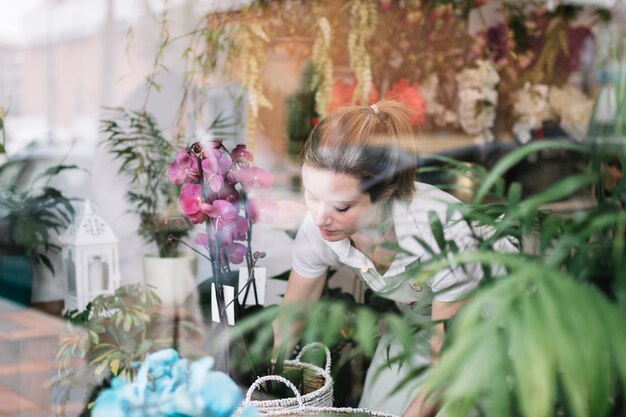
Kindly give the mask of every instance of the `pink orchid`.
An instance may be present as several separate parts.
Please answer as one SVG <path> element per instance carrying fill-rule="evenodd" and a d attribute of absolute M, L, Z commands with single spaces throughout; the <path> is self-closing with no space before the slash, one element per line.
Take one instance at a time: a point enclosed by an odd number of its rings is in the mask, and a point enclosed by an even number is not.
<path fill-rule="evenodd" d="M 220 149 L 222 146 L 222 141 L 220 140 L 213 140 L 208 143 L 207 146 L 210 149 Z"/>
<path fill-rule="evenodd" d="M 206 182 L 208 183 L 210 189 L 214 192 L 219 192 L 223 186 L 224 184 L 224 179 L 221 175 L 213 173 L 208 177 Z"/>
<path fill-rule="evenodd" d="M 275 201 L 264 197 L 257 197 L 255 198 L 250 198 L 246 203 L 246 210 L 252 223 L 259 221 L 266 223 L 273 223 L 276 217 L 278 210 L 278 206 Z"/>
<path fill-rule="evenodd" d="M 209 242 L 209 238 L 208 234 L 204 232 L 199 232 L 201 233 L 197 233 L 195 238 L 194 241 L 196 244 L 204 246 L 208 246 Z"/>
<path fill-rule="evenodd" d="M 247 192 L 255 188 L 271 188 L 273 177 L 271 173 L 262 169 L 258 167 L 252 167 L 241 170 L 239 173 L 244 190 Z"/>
<path fill-rule="evenodd" d="M 211 203 L 216 200 L 224 200 L 231 203 L 235 208 L 238 212 L 239 208 L 240 195 L 235 186 L 227 182 L 226 181 L 218 192 L 213 192 L 209 186 L 208 201 Z"/>
<path fill-rule="evenodd" d="M 195 224 L 201 223 L 207 218 L 201 207 L 202 199 L 202 190 L 200 184 L 185 183 L 182 187 L 178 200 L 178 204 L 181 211 Z"/>
<path fill-rule="evenodd" d="M 241 181 L 240 176 L 238 171 L 232 167 L 232 168 L 228 170 L 225 177 L 227 182 L 230 184 L 234 186 L 235 185 Z"/>
<path fill-rule="evenodd" d="M 213 206 L 216 210 L 210 216 L 215 219 L 215 222 L 218 228 L 224 225 L 235 221 L 238 216 L 237 212 L 234 206 L 228 202 L 223 200 L 213 200 Z"/>
<path fill-rule="evenodd" d="M 236 264 L 242 263 L 244 259 L 247 252 L 247 248 L 245 245 L 238 243 L 230 243 L 223 248 L 227 254 L 228 258 L 231 263 Z"/>
<path fill-rule="evenodd" d="M 216 200 L 212 203 L 215 210 L 210 216 L 215 220 L 220 238 L 220 243 L 224 244 L 228 244 L 235 240 L 240 240 L 245 239 L 248 225 L 247 220 L 238 214 L 235 206 L 223 200 Z"/>
<path fill-rule="evenodd" d="M 176 185 L 180 184 L 184 182 L 197 181 L 199 178 L 198 162 L 196 158 L 185 151 L 181 151 L 176 155 L 176 160 L 169 165 L 167 173 L 169 179 Z"/>
<path fill-rule="evenodd" d="M 181 192 L 179 196 L 178 203 L 180 210 L 195 224 L 201 223 L 206 220 L 206 216 L 211 216 L 218 212 L 217 210 L 212 204 L 202 201 L 202 188 L 200 184 L 195 184 L 185 183 L 181 189 Z"/>
<path fill-rule="evenodd" d="M 238 216 L 233 222 L 225 224 L 218 230 L 219 241 L 221 245 L 227 245 L 231 243 L 236 240 L 245 240 L 248 226 L 247 220 L 243 216 Z"/>
<path fill-rule="evenodd" d="M 253 154 L 248 150 L 246 145 L 240 144 L 235 147 L 231 153 L 231 157 L 234 162 L 239 164 L 243 166 L 247 166 L 249 162 L 253 162 L 254 158 Z"/>
<path fill-rule="evenodd" d="M 233 163 L 228 156 L 221 153 L 220 149 L 210 149 L 205 152 L 205 159 L 202 160 L 202 169 L 205 177 L 209 177 L 212 174 L 218 174 L 223 176 L 229 169 Z"/>

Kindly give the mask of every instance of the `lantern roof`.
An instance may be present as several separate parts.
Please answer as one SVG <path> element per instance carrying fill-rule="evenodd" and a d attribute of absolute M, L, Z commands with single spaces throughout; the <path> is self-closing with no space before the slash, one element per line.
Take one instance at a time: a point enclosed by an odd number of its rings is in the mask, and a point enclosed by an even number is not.
<path fill-rule="evenodd" d="M 79 213 L 73 222 L 61 237 L 61 242 L 66 245 L 87 246 L 98 245 L 117 244 L 118 240 L 111 228 L 105 220 L 95 212 L 90 201 L 87 199 L 84 204 L 83 210 Z"/>

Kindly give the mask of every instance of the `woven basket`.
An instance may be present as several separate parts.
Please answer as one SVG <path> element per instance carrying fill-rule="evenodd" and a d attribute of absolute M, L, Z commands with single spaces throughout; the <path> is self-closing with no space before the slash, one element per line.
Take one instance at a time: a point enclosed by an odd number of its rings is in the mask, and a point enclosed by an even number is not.
<path fill-rule="evenodd" d="M 293 409 L 297 409 L 301 403 L 307 406 L 328 407 L 333 406 L 333 381 L 330 374 L 331 362 L 331 354 L 327 347 L 323 344 L 318 342 L 314 342 L 303 347 L 294 360 L 288 360 L 284 361 L 283 366 L 284 370 L 297 369 L 303 371 L 303 396 L 298 391 L 299 403 L 297 397 L 267 400 L 251 400 L 252 393 L 266 381 L 269 381 L 268 377 L 273 375 L 263 378 L 257 380 L 249 389 L 247 398 L 248 402 L 254 406 L 260 411 L 261 415 L 274 411 Z M 317 347 L 325 349 L 326 359 L 326 363 L 323 369 L 310 363 L 302 362 L 302 357 L 307 350 Z"/>
<path fill-rule="evenodd" d="M 399 417 L 392 414 L 361 408 L 342 408 L 327 406 L 316 406 L 306 405 L 303 400 L 305 396 L 301 396 L 297 388 L 288 379 L 275 375 L 269 375 L 257 379 L 249 389 L 247 393 L 241 409 L 251 405 L 256 406 L 256 402 L 251 400 L 252 393 L 264 383 L 271 380 L 282 382 L 290 388 L 295 394 L 296 407 L 270 410 L 259 408 L 260 415 L 266 417 L 297 417 L 320 416 L 335 416 L 360 415 L 376 417 Z"/>

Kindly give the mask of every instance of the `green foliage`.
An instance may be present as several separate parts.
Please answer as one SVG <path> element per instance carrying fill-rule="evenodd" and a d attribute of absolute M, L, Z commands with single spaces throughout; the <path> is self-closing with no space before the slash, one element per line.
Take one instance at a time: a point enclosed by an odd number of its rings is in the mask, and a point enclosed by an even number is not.
<path fill-rule="evenodd" d="M 299 89 L 288 99 L 287 106 L 287 129 L 289 141 L 288 146 L 288 151 L 291 155 L 295 156 L 299 155 L 305 142 L 314 126 L 314 119 L 318 116 L 315 110 L 315 97 L 316 91 L 311 87 L 314 74 L 313 66 L 309 64 L 304 69 L 300 83 Z"/>
<path fill-rule="evenodd" d="M 130 187 L 127 191 L 126 198 L 139 215 L 140 221 L 138 230 L 141 237 L 147 242 L 156 244 L 161 257 L 176 256 L 176 248 L 168 242 L 168 236 L 172 234 L 180 239 L 189 231 L 186 223 L 167 220 L 176 216 L 176 201 L 178 194 L 177 188 L 167 179 L 167 168 L 175 156 L 175 146 L 165 138 L 152 115 L 144 111 L 128 111 L 117 107 L 110 116 L 101 121 L 101 130 L 106 135 L 105 144 L 115 159 L 121 161 L 119 171 L 130 179 Z"/>
<path fill-rule="evenodd" d="M 623 181 L 594 205 L 568 216 L 545 209 L 546 205 L 584 192 L 589 195 L 602 184 L 602 177 L 591 162 L 598 158 L 607 160 L 607 153 L 595 147 L 551 141 L 522 147 L 507 155 L 489 172 L 452 161 L 441 169 L 461 175 L 471 175 L 478 185 L 474 203 L 450 205 L 446 219 L 430 216 L 430 226 L 438 247 L 423 248 L 433 257 L 408 269 L 407 278 L 425 282 L 437 272 L 454 265 L 481 264 L 486 274 L 470 302 L 448 326 L 449 330 L 443 352 L 436 368 L 427 375 L 427 386 L 448 405 L 447 414 L 464 417 L 473 410 L 482 415 L 550 416 L 554 415 L 595 416 L 617 415 L 624 411 L 622 387 L 626 386 L 626 330 L 621 322 L 626 309 L 626 269 L 624 247 L 626 236 L 626 217 L 619 199 Z M 410 324 L 394 313 L 333 301 L 324 301 L 311 306 L 285 306 L 281 308 L 279 323 L 287 333 L 292 323 L 304 320 L 306 324 L 299 335 L 303 342 L 321 341 L 332 346 L 347 338 L 353 342 L 355 352 L 372 353 L 381 332 L 392 331 L 406 350 L 397 357 L 389 358 L 389 362 L 401 362 L 410 369 L 408 379 L 397 383 L 401 385 L 423 373 L 424 369 L 412 369 L 409 359 L 417 344 L 417 331 L 432 327 L 432 322 Z M 501 178 L 505 172 L 531 154 L 565 148 L 590 162 L 588 172 L 563 179 L 539 193 L 523 197 L 519 184 L 506 185 Z M 474 243 L 471 248 L 460 250 L 444 231 L 463 221 L 470 227 Z M 520 250 L 509 253 L 513 246 L 503 244 L 505 238 Z M 415 236 L 417 243 L 424 243 L 420 236 Z"/>
<path fill-rule="evenodd" d="M 70 199 L 54 188 L 47 187 L 34 189 L 23 192 L 19 192 L 13 189 L 5 190 L 0 190 L 0 241 L 0 245 L 6 248 L 22 250 L 35 266 L 44 266 L 54 273 L 54 269 L 48 256 L 48 252 L 59 252 L 61 248 L 58 244 L 54 243 L 51 232 L 61 233 L 71 222 L 75 213 Z M 61 170 L 62 168 L 50 168 Z M 62 169 L 70 169 L 69 166 Z"/>
<path fill-rule="evenodd" d="M 57 375 L 52 382 L 52 386 L 61 398 L 62 405 L 68 400 L 72 386 L 94 388 L 106 385 L 111 376 L 119 376 L 133 381 L 137 370 L 135 364 L 142 361 L 147 353 L 175 345 L 184 357 L 201 357 L 201 351 L 194 342 L 200 335 L 200 330 L 195 323 L 166 315 L 159 309 L 161 302 L 157 294 L 151 287 L 140 284 L 121 286 L 112 295 L 101 295 L 92 300 L 83 311 L 76 310 L 66 313 L 67 325 L 60 337 L 56 358 L 57 362 Z"/>
<path fill-rule="evenodd" d="M 163 134 L 153 116 L 145 111 L 129 111 L 117 107 L 110 116 L 101 120 L 101 131 L 106 135 L 105 144 L 115 159 L 121 162 L 119 173 L 126 175 L 130 180 L 130 187 L 126 193 L 126 198 L 139 215 L 140 221 L 138 229 L 139 234 L 147 243 L 156 243 L 160 257 L 172 257 L 177 255 L 177 248 L 168 238 L 171 234 L 178 240 L 186 235 L 190 229 L 190 224 L 180 217 L 177 201 L 179 190 L 167 177 L 167 169 L 170 163 L 175 160 L 177 150 L 184 148 L 188 144 L 181 144 L 168 140 Z M 220 112 L 206 130 L 220 137 L 228 137 L 233 135 L 232 128 L 236 124 L 228 117 L 224 117 Z"/>

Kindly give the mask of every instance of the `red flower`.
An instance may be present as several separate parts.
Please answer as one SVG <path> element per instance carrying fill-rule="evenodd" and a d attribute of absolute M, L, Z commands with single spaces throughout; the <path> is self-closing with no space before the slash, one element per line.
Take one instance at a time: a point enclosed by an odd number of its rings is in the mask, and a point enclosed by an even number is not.
<path fill-rule="evenodd" d="M 410 111 L 409 117 L 412 127 L 422 126 L 425 122 L 424 116 L 426 111 L 426 104 L 424 99 L 419 91 L 417 83 L 410 85 L 406 79 L 401 79 L 398 83 L 394 84 L 391 89 L 385 94 L 385 98 L 393 99 L 407 106 Z"/>
<path fill-rule="evenodd" d="M 356 88 L 356 83 L 354 82 L 349 84 L 342 80 L 336 80 L 333 85 L 332 98 L 328 105 L 327 112 L 331 112 L 340 107 L 349 104 L 353 104 L 353 98 Z M 377 91 L 372 85 L 368 99 L 368 105 L 374 104 L 380 99 Z"/>

